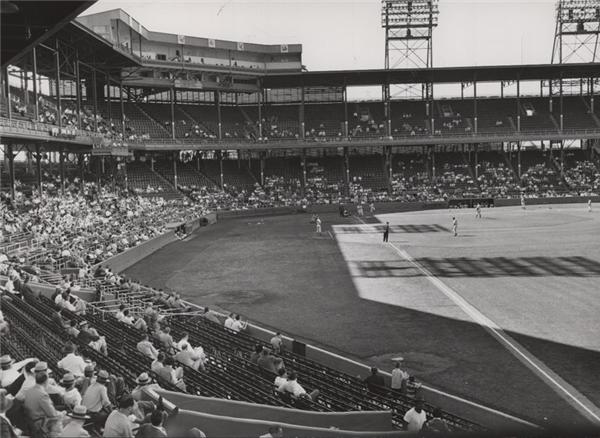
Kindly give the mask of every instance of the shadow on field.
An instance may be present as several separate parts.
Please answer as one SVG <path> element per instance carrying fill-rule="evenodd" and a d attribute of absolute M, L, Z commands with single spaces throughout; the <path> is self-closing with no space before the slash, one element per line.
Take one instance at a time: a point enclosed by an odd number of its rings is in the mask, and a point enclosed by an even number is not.
<path fill-rule="evenodd" d="M 390 233 L 423 233 L 446 232 L 451 231 L 447 228 L 438 224 L 407 224 L 403 225 L 390 225 Z M 377 224 L 367 224 L 372 226 L 364 227 L 366 226 L 358 227 L 356 225 L 350 226 L 335 226 L 335 234 L 362 234 L 383 233 L 386 224 Z"/>
<path fill-rule="evenodd" d="M 600 263 L 592 259 L 580 256 L 558 257 L 536 256 L 538 257 L 495 257 L 473 258 L 464 257 L 452 258 L 415 258 L 416 262 L 425 268 L 434 276 L 444 278 L 469 277 L 541 277 L 554 276 L 593 277 L 600 276 Z M 403 260 L 396 261 L 371 261 L 351 262 L 350 264 L 357 276 L 370 277 L 420 277 L 424 274 L 414 267 L 410 262 Z"/>

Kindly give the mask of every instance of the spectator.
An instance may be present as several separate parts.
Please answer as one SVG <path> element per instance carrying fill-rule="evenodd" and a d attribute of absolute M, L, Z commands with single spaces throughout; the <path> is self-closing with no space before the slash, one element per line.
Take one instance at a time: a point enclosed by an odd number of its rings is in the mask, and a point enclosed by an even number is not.
<path fill-rule="evenodd" d="M 364 381 L 366 384 L 369 391 L 375 393 L 381 393 L 383 388 L 384 388 L 385 384 L 384 378 L 380 375 L 377 368 L 373 367 L 371 370 L 371 375 L 367 377 Z"/>
<path fill-rule="evenodd" d="M 273 425 L 269 427 L 268 432 L 269 433 L 260 436 L 259 438 L 283 438 L 283 430 L 282 426 L 278 425 Z"/>
<path fill-rule="evenodd" d="M 165 355 L 163 352 L 159 352 L 157 358 L 152 362 L 151 367 L 151 371 L 158 374 L 159 371 L 164 367 Z"/>
<path fill-rule="evenodd" d="M 417 398 L 415 401 L 415 406 L 406 412 L 403 419 L 406 424 L 406 430 L 409 432 L 419 432 L 427 420 L 425 411 L 423 409 L 424 402 L 422 398 Z"/>
<path fill-rule="evenodd" d="M 241 331 L 246 329 L 247 327 L 248 321 L 242 322 L 241 319 L 240 315 L 237 315 L 235 319 L 231 324 L 231 325 L 230 329 L 236 333 L 238 333 Z"/>
<path fill-rule="evenodd" d="M 100 370 L 95 382 L 91 384 L 83 394 L 82 404 L 87 408 L 87 411 L 93 420 L 98 430 L 99 430 L 103 427 L 107 417 L 112 408 L 112 405 L 108 397 L 107 385 L 109 381 L 109 376 L 108 372 L 104 370 Z"/>
<path fill-rule="evenodd" d="M 14 394 L 16 399 L 22 402 L 24 400 L 25 392 L 31 387 L 35 386 L 35 373 L 34 369 L 38 362 L 37 360 L 32 360 L 25 365 L 22 372 L 22 375 L 11 384 L 8 388 L 9 393 Z"/>
<path fill-rule="evenodd" d="M 183 380 L 183 369 L 181 368 L 173 369 L 174 361 L 172 357 L 166 357 L 164 361 L 164 366 L 157 371 L 158 376 L 165 381 L 176 386 L 185 392 L 185 384 Z"/>
<path fill-rule="evenodd" d="M 235 320 L 234 315 L 233 313 L 230 313 L 228 317 L 226 319 L 224 323 L 224 327 L 227 329 L 231 329 L 233 324 Z"/>
<path fill-rule="evenodd" d="M 119 409 L 112 411 L 108 417 L 104 428 L 103 437 L 108 438 L 120 437 L 121 438 L 133 438 L 132 424 L 128 417 L 133 413 L 134 405 L 134 400 L 130 395 L 126 394 L 121 399 L 119 403 Z"/>
<path fill-rule="evenodd" d="M 181 350 L 175 356 L 175 360 L 186 366 L 193 368 L 194 370 L 198 370 L 200 367 L 204 371 L 203 357 L 192 349 L 188 343 L 181 344 Z"/>
<path fill-rule="evenodd" d="M 69 342 L 65 347 L 66 356 L 57 363 L 58 367 L 68 372 L 73 374 L 76 378 L 83 377 L 84 375 L 85 368 L 87 364 L 84 359 L 80 356 L 75 354 L 75 346 Z"/>
<path fill-rule="evenodd" d="M 432 418 L 426 422 L 423 426 L 422 430 L 426 435 L 430 435 L 445 436 L 452 432 L 452 431 L 446 422 L 442 418 L 442 410 L 437 406 L 433 411 Z"/>
<path fill-rule="evenodd" d="M 406 390 L 406 382 L 409 378 L 409 374 L 401 368 L 401 360 L 398 360 L 395 365 L 395 367 L 392 371 L 391 376 L 391 389 L 402 390 L 404 393 Z"/>
<path fill-rule="evenodd" d="M 85 438 L 90 436 L 88 432 L 84 429 L 84 425 L 86 421 L 90 419 L 91 417 L 87 415 L 87 409 L 82 405 L 74 405 L 72 412 L 67 414 L 72 420 L 64 427 L 61 435 L 59 436 L 62 438 Z"/>
<path fill-rule="evenodd" d="M 147 334 L 143 334 L 141 341 L 137 344 L 137 349 L 146 356 L 152 359 L 152 360 L 156 360 L 158 356 L 158 352 L 151 342 L 150 342 Z"/>
<path fill-rule="evenodd" d="M 38 373 L 35 377 L 36 384 L 25 392 L 25 396 L 23 404 L 27 419 L 33 436 L 59 436 L 62 429 L 62 414 L 56 411 L 47 391 L 48 377 L 48 373 Z"/>
<path fill-rule="evenodd" d="M 280 332 L 277 332 L 274 337 L 271 338 L 270 343 L 272 346 L 274 352 L 278 354 L 281 352 L 282 344 L 283 346 L 283 341 L 282 336 Z"/>
<path fill-rule="evenodd" d="M 277 371 L 277 375 L 275 378 L 274 382 L 274 386 L 277 391 L 287 382 L 287 373 L 285 368 L 281 368 Z"/>
<path fill-rule="evenodd" d="M 153 411 L 150 417 L 150 424 L 143 424 L 139 429 L 136 435 L 136 438 L 167 438 L 168 436 L 166 431 L 163 426 L 164 418 L 163 411 L 157 409 Z"/>
<path fill-rule="evenodd" d="M 170 327 L 166 326 L 163 330 L 158 332 L 158 339 L 162 345 L 165 350 L 169 353 L 172 353 L 174 350 L 174 344 L 172 336 L 170 334 Z"/>
<path fill-rule="evenodd" d="M 316 389 L 309 394 L 306 391 L 297 381 L 297 376 L 295 372 L 291 371 L 288 375 L 287 381 L 280 387 L 278 389 L 279 392 L 292 394 L 291 395 L 296 398 L 300 398 L 306 396 L 312 400 L 312 401 L 316 401 L 320 393 L 318 389 Z"/>
<path fill-rule="evenodd" d="M 67 334 L 73 338 L 77 338 L 79 336 L 80 330 L 77 329 L 77 323 L 74 319 L 69 321 L 69 326 L 67 329 Z"/>
<path fill-rule="evenodd" d="M 60 382 L 65 388 L 65 392 L 63 396 L 63 400 L 66 407 L 71 410 L 82 403 L 82 397 L 75 385 L 76 380 L 74 375 L 70 373 L 66 373 L 63 377 Z"/>
<path fill-rule="evenodd" d="M 263 370 L 269 373 L 276 374 L 279 367 L 278 365 L 281 360 L 272 355 L 270 350 L 264 347 L 260 356 L 257 361 L 257 365 Z"/>
<path fill-rule="evenodd" d="M 6 417 L 6 412 L 10 410 L 13 404 L 13 400 L 12 398 L 5 389 L 0 389 L 0 437 L 5 438 L 15 438 L 21 435 L 21 430 L 15 427 L 10 420 Z"/>
<path fill-rule="evenodd" d="M 216 314 L 207 307 L 205 307 L 204 310 L 204 312 L 202 316 L 206 319 L 213 322 L 217 324 L 220 324 L 220 322 Z"/>
<path fill-rule="evenodd" d="M 250 362 L 257 365 L 258 364 L 258 360 L 261 356 L 263 350 L 263 346 L 259 344 L 256 344 L 254 350 L 250 356 Z"/>
<path fill-rule="evenodd" d="M 134 389 L 131 394 L 134 400 L 138 401 L 142 400 L 143 390 L 160 390 L 161 388 L 156 382 L 154 384 L 148 373 L 144 373 L 140 374 L 136 380 L 137 385 Z"/>

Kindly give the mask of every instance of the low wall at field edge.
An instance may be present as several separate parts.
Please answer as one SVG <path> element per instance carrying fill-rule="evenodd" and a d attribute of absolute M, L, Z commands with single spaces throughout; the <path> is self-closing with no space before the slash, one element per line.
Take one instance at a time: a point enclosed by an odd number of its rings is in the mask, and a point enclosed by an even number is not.
<path fill-rule="evenodd" d="M 95 270 L 99 266 L 109 267 L 112 271 L 117 273 L 123 271 L 149 256 L 166 245 L 175 241 L 178 239 L 173 228 L 169 231 L 114 256 L 100 263 L 93 266 L 91 270 Z M 217 216 L 214 212 L 207 215 L 184 223 L 188 235 L 204 225 L 216 223 Z"/>
<path fill-rule="evenodd" d="M 257 217 L 303 213 L 314 214 L 337 213 L 340 207 L 336 204 L 326 204 L 308 206 L 305 211 L 297 207 L 278 207 L 249 210 L 231 211 L 220 211 L 216 214 L 219 220 L 239 218 L 242 217 Z M 390 202 L 381 202 L 375 203 L 375 215 L 380 214 L 449 208 L 447 201 L 417 202 L 410 202 L 392 201 Z M 594 204 L 600 203 L 600 196 L 593 196 L 585 197 L 581 196 L 579 197 L 555 197 L 533 198 L 526 198 L 526 205 L 557 204 L 586 203 L 590 198 Z M 506 199 L 494 199 L 495 207 L 512 206 L 516 206 L 520 205 L 520 198 Z M 351 214 L 355 214 L 355 209 L 354 205 L 350 203 L 345 204 Z M 368 208 L 365 211 L 367 214 Z"/>
<path fill-rule="evenodd" d="M 195 411 L 215 415 L 251 419 L 274 423 L 284 423 L 323 428 L 336 427 L 343 430 L 360 431 L 392 431 L 392 411 L 323 412 L 308 411 L 296 409 L 238 401 L 199 396 L 163 390 L 157 390 L 157 394 L 162 396 L 181 410 Z"/>
<path fill-rule="evenodd" d="M 267 433 L 270 426 L 276 424 L 283 428 L 284 436 L 301 438 L 328 437 L 399 437 L 412 435 L 402 431 L 376 431 L 372 432 L 362 431 L 352 431 L 297 425 L 279 421 L 274 422 L 244 418 L 240 418 L 236 416 L 224 416 L 186 410 L 180 410 L 167 427 L 169 436 L 187 437 L 190 429 L 195 427 L 201 430 L 209 437 L 221 437 L 226 429 L 228 438 L 244 438 L 261 436 Z"/>

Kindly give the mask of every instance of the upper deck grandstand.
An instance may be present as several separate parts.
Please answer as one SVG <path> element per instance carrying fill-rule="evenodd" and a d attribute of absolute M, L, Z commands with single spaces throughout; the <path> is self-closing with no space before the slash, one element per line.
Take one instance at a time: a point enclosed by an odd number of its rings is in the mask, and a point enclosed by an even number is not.
<path fill-rule="evenodd" d="M 443 238 L 437 250 L 432 235 L 450 230 L 437 222 L 446 209 L 555 203 L 596 202 L 600 201 L 600 64 L 594 57 L 600 31 L 600 1 L 558 1 L 554 54 L 547 64 L 434 67 L 431 49 L 440 14 L 436 0 L 384 0 L 379 7 L 386 36 L 386 68 L 308 71 L 300 40 L 263 44 L 151 30 L 121 8 L 85 14 L 93 2 L 12 1 L 2 2 L 2 66 L 0 104 L 2 227 L 0 239 L 1 343 L 2 426 L 19 436 L 58 436 L 76 426 L 82 408 L 93 420 L 81 425 L 93 436 L 114 436 L 118 413 L 131 415 L 125 429 L 144 435 L 150 422 L 168 436 L 260 436 L 311 436 L 400 435 L 410 432 L 535 434 L 554 431 L 587 431 L 600 425 L 599 397 L 589 364 L 598 355 L 592 333 L 575 326 L 582 342 L 571 346 L 582 367 L 565 371 L 566 336 L 547 336 L 543 322 L 517 323 L 474 294 L 468 303 L 458 292 L 460 278 L 485 277 L 578 277 L 572 307 L 590 313 L 597 305 L 580 306 L 598 273 L 597 253 L 581 233 L 593 233 L 598 221 L 582 225 L 567 257 L 512 254 L 518 239 L 528 239 L 543 252 L 554 248 L 525 232 L 532 224 L 509 208 L 494 211 L 498 236 L 456 213 L 469 229 L 494 243 L 495 261 L 488 261 L 477 245 L 468 247 L 477 255 L 469 259 L 453 241 Z M 568 208 L 535 223 L 567 233 L 566 221 L 584 221 Z M 393 240 L 388 253 L 371 239 L 385 228 L 377 223 L 392 221 L 392 233 L 407 233 L 407 240 Z M 425 342 L 411 346 L 393 333 L 388 347 L 380 345 L 387 328 L 421 336 Z M 381 99 L 354 99 L 349 96 L 360 87 L 378 87 Z M 577 56 L 573 37 L 586 49 L 594 48 L 593 59 Z M 510 382 L 502 388 L 493 383 L 504 365 Z M 312 240 L 303 238 L 308 222 L 320 224 Z M 552 338 L 545 355 L 538 348 L 537 335 Z M 361 336 L 355 327 L 362 307 L 367 314 Z M 516 236 L 504 236 L 509 219 L 518 224 Z M 295 314 L 279 302 L 292 292 Z M 485 319 L 488 311 L 509 322 L 497 325 Z M 414 258 L 398 246 L 405 244 L 420 255 Z M 394 217 L 399 211 L 437 210 Z M 97 404 L 86 391 L 105 394 Z M 399 364 L 390 375 L 385 371 L 386 362 Z M 44 403 L 45 414 L 36 416 L 34 407 Z M 504 292 L 503 278 L 491 290 Z M 372 318 L 382 313 L 381 328 Z"/>

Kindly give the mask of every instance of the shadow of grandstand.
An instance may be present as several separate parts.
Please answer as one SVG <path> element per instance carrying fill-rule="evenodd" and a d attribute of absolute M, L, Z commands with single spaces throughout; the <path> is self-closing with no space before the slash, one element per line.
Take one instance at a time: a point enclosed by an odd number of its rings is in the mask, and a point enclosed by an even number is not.
<path fill-rule="evenodd" d="M 415 225 L 409 224 L 403 225 L 390 225 L 390 233 L 422 233 L 445 232 L 451 232 L 448 228 L 438 224 L 417 224 Z M 335 234 L 362 234 L 383 233 L 386 224 L 369 224 L 367 225 L 363 225 L 359 227 L 355 226 L 335 226 Z"/>
<path fill-rule="evenodd" d="M 538 256 L 536 257 L 506 257 L 472 258 L 463 257 L 453 258 L 418 258 L 414 260 L 428 270 L 432 275 L 442 278 L 473 277 L 546 277 L 550 276 L 569 277 L 593 277 L 600 276 L 600 262 L 582 256 L 556 257 Z M 398 261 L 372 261 L 352 262 L 351 267 L 356 276 L 371 277 L 421 277 L 423 273 L 406 260 Z"/>

